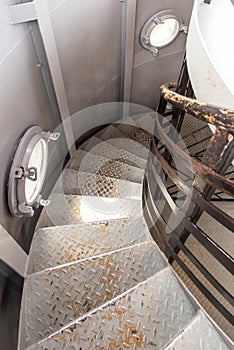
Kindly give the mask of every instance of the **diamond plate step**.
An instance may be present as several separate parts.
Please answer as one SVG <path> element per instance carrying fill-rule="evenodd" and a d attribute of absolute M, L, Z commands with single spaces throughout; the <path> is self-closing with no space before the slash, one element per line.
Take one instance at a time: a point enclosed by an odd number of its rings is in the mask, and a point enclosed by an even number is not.
<path fill-rule="evenodd" d="M 124 149 L 120 147 L 120 148 L 115 147 L 105 141 L 98 139 L 100 138 L 93 137 L 80 148 L 93 154 L 96 154 L 112 160 L 122 162 L 139 168 L 144 169 L 147 161 L 147 159 L 145 159 L 141 158 L 136 155 L 131 153 Z"/>
<path fill-rule="evenodd" d="M 149 149 L 150 147 L 151 137 L 151 133 L 147 132 L 144 128 L 144 125 L 142 129 L 133 119 L 129 117 L 130 118 L 126 118 L 119 121 L 118 124 L 114 124 L 117 128 L 129 138 L 132 139 L 141 144 L 145 147 Z"/>
<path fill-rule="evenodd" d="M 107 221 L 102 223 L 96 223 L 82 224 L 70 226 L 63 226 L 38 229 L 34 235 L 29 257 L 28 269 L 28 273 L 31 273 L 59 265 L 76 261 L 96 255 L 132 245 L 151 239 L 150 233 L 143 217 L 137 217 L 139 218 Z"/>
<path fill-rule="evenodd" d="M 110 144 L 115 147 L 124 149 L 133 154 L 135 154 L 139 157 L 140 157 L 147 160 L 148 156 L 149 149 L 145 147 L 140 143 L 134 140 L 129 138 L 114 126 L 110 125 L 103 131 L 98 136 L 98 138 Z"/>
<path fill-rule="evenodd" d="M 90 222 L 133 217 L 137 217 L 142 214 L 141 201 L 132 199 L 107 198 L 90 196 L 68 195 L 53 193 L 50 197 L 51 203 L 45 208 L 43 210 L 40 220 L 40 227 L 51 226 L 71 225 Z"/>
<path fill-rule="evenodd" d="M 149 114 L 151 113 L 148 113 L 144 114 L 136 119 L 134 119 L 135 123 L 141 128 L 149 133 L 153 135 L 154 133 L 154 129 L 156 116 L 156 112 Z"/>
<path fill-rule="evenodd" d="M 45 349 L 49 350 L 56 349 L 87 349 L 91 350 L 98 349 L 160 349 L 171 341 L 186 325 L 195 315 L 196 311 L 188 299 L 180 284 L 169 267 L 168 267 L 113 301 L 106 305 L 87 315 L 85 318 L 78 320 L 60 331 L 56 334 L 38 344 L 33 345 L 30 349 Z"/>
<path fill-rule="evenodd" d="M 221 337 L 218 333 L 205 315 L 199 310 L 198 313 L 187 327 L 181 332 L 179 336 L 174 339 L 169 345 L 165 347 L 165 350 L 198 350 L 227 350 L 232 348 L 226 345 Z"/>
<path fill-rule="evenodd" d="M 54 192 L 58 192 L 68 194 L 73 194 L 91 196 L 107 197 L 116 198 L 124 198 L 141 199 L 142 193 L 142 184 L 116 179 L 106 177 L 88 173 L 74 170 L 72 169 L 65 169 L 62 175 L 54 189 Z"/>
<path fill-rule="evenodd" d="M 117 125 L 112 124 L 95 134 L 95 136 L 105 141 L 105 140 L 118 138 L 123 139 L 128 139 L 127 135 L 126 135 L 123 133 L 116 127 Z"/>
<path fill-rule="evenodd" d="M 166 263 L 154 242 L 145 242 L 104 255 L 91 258 L 72 264 L 36 273 L 27 277 L 24 288 L 24 296 L 25 323 L 22 324 L 23 339 L 25 339 L 25 343 L 21 344 L 21 349 L 26 347 L 58 330 L 62 327 L 93 309 L 101 305 L 140 283 L 165 267 Z M 87 347 L 84 349 L 91 349 Z"/>
<path fill-rule="evenodd" d="M 96 155 L 89 152 L 86 152 L 82 150 L 78 150 L 68 164 L 67 167 L 73 169 L 91 173 L 102 176 L 110 177 L 112 178 L 125 180 L 138 183 L 142 183 L 143 178 L 144 174 L 144 170 L 121 162 L 111 160 L 107 158 Z"/>

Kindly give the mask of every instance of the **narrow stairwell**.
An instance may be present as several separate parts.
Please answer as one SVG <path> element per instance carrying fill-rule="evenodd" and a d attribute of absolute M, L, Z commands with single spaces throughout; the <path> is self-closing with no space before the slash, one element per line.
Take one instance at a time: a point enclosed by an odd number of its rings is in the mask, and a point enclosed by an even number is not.
<path fill-rule="evenodd" d="M 151 237 L 142 212 L 142 183 L 150 146 L 150 134 L 153 130 L 153 119 L 147 114 L 134 121 L 130 117 L 123 122 L 111 125 L 99 132 L 79 148 L 62 173 L 51 195 L 51 204 L 43 210 L 31 247 L 28 265 L 28 273 L 25 281 L 21 309 L 19 340 L 19 350 L 26 349 L 76 349 L 80 350 L 109 349 L 187 349 L 191 350 L 206 349 L 228 349 L 221 332 L 212 322 L 180 281 Z"/>

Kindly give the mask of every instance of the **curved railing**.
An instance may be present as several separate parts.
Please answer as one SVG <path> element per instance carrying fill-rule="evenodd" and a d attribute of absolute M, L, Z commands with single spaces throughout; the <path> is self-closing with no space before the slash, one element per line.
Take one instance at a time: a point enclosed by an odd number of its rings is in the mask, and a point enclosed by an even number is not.
<path fill-rule="evenodd" d="M 177 266 L 185 274 L 216 309 L 230 323 L 234 325 L 233 309 L 234 305 L 233 289 L 229 278 L 233 278 L 234 264 L 231 247 L 224 246 L 228 241 L 233 243 L 234 219 L 231 213 L 226 211 L 224 204 L 228 203 L 234 207 L 234 168 L 232 164 L 234 157 L 234 140 L 232 135 L 234 131 L 234 111 L 202 103 L 190 97 L 184 96 L 177 92 L 181 90 L 174 82 L 161 86 L 161 100 L 159 106 L 159 112 L 156 118 L 154 136 L 151 143 L 151 150 L 145 174 L 143 195 L 144 213 L 154 239 L 165 253 L 170 263 Z M 207 127 L 206 132 L 210 135 L 202 140 L 203 144 L 202 152 L 197 156 L 190 151 L 192 136 L 196 139 L 192 146 L 199 144 L 198 138 L 194 136 L 198 130 L 202 130 Z M 213 223 L 213 234 L 206 226 L 202 227 L 199 220 L 204 216 Z M 194 131 L 181 132 L 185 118 L 189 118 Z M 212 134 L 206 122 L 216 125 L 216 132 Z M 217 226 L 225 239 L 215 233 Z M 201 250 L 205 257 L 200 260 Z M 190 145 L 187 141 L 188 133 L 190 137 Z M 189 83 L 184 85 L 187 92 Z M 197 119 L 201 124 L 197 126 Z M 169 101 L 170 107 L 166 108 Z"/>

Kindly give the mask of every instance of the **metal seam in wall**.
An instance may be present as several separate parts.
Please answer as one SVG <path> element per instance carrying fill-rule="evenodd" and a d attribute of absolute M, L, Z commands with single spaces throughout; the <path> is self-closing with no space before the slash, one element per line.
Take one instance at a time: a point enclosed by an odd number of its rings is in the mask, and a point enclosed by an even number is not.
<path fill-rule="evenodd" d="M 4 63 L 8 57 L 12 54 L 23 41 L 30 33 L 30 30 L 28 30 L 17 43 L 17 44 L 14 45 L 14 47 L 12 47 L 10 51 L 4 56 L 0 62 L 0 65 Z"/>

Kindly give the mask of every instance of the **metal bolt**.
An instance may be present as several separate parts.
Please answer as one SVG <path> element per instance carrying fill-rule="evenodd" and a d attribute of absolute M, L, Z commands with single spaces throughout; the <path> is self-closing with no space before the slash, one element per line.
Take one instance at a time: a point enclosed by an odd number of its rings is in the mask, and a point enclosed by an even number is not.
<path fill-rule="evenodd" d="M 162 19 L 161 19 L 157 17 L 153 17 L 153 22 L 157 25 L 163 22 Z"/>
<path fill-rule="evenodd" d="M 150 50 L 152 51 L 151 52 L 154 57 L 156 57 L 158 54 L 159 50 L 155 48 Z"/>
<path fill-rule="evenodd" d="M 180 31 L 183 31 L 186 35 L 188 32 L 188 27 L 186 25 L 182 24 L 180 27 Z"/>
<path fill-rule="evenodd" d="M 57 141 L 59 139 L 60 135 L 60 133 L 58 132 L 54 133 L 50 133 L 49 138 L 49 139 L 53 141 Z"/>
<path fill-rule="evenodd" d="M 145 37 L 144 35 L 143 40 L 145 44 L 149 44 L 150 42 L 150 38 L 146 36 Z"/>
<path fill-rule="evenodd" d="M 49 205 L 51 201 L 49 200 L 40 199 L 39 204 L 41 206 L 45 207 Z"/>

